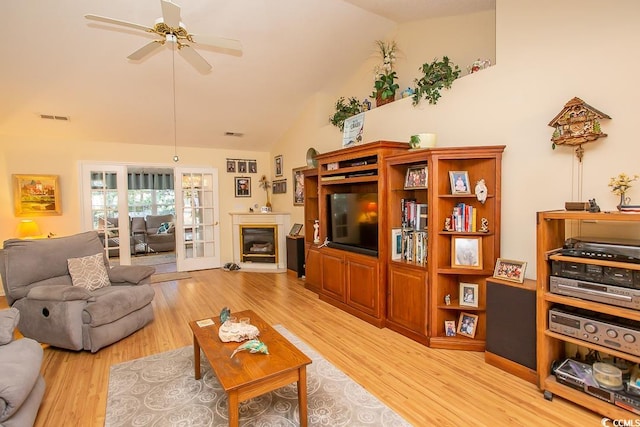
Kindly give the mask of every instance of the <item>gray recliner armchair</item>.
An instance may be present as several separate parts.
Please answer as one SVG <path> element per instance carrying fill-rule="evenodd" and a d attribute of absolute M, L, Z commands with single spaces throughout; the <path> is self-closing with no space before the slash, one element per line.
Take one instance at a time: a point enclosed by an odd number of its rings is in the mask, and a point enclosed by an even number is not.
<path fill-rule="evenodd" d="M 92 231 L 61 238 L 30 240 L 11 239 L 4 242 L 4 247 L 0 254 L 0 273 L 8 304 L 20 311 L 19 331 L 25 336 L 53 346 L 73 350 L 88 350 L 94 352 L 131 334 L 152 321 L 154 316 L 151 304 L 155 292 L 148 283 L 154 268 L 147 266 L 118 266 L 110 267 L 97 232 Z M 97 267 L 103 272 L 100 263 L 104 263 L 106 274 L 100 277 L 83 262 L 88 259 L 95 260 L 93 267 Z M 69 266 L 69 259 L 74 260 L 73 279 Z M 81 272 L 83 281 L 77 280 Z"/>

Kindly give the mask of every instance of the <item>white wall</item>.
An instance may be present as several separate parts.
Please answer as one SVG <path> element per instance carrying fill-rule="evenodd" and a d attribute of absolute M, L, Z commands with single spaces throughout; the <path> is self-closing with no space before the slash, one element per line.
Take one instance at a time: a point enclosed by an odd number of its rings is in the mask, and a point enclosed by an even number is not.
<path fill-rule="evenodd" d="M 503 161 L 502 257 L 528 261 L 526 277 L 535 278 L 535 220 L 537 211 L 563 208 L 565 201 L 595 198 L 603 210 L 613 210 L 618 201 L 607 186 L 609 178 L 623 172 L 639 174 L 637 134 L 634 127 L 638 96 L 635 73 L 640 66 L 640 27 L 636 24 L 640 11 L 640 2 L 633 0 L 618 0 L 612 3 L 595 0 L 525 0 L 517 1 L 497 0 L 496 23 L 496 66 L 456 80 L 451 90 L 445 92 L 435 107 L 424 102 L 414 108 L 409 97 L 366 113 L 364 142 L 386 139 L 406 142 L 411 134 L 419 132 L 436 132 L 439 146 L 502 144 L 507 145 Z M 325 152 L 340 148 L 341 136 L 339 130 L 326 123 L 338 96 L 368 96 L 372 86 L 371 66 L 362 66 L 338 94 L 317 94 L 274 151 L 287 153 L 287 168 L 305 165 L 304 154 L 309 146 Z M 395 34 L 400 48 L 407 53 L 406 61 L 415 63 L 413 56 L 424 52 L 417 63 L 429 62 L 436 56 L 448 55 L 457 63 L 456 56 L 440 46 L 448 46 L 453 51 L 458 48 L 448 42 L 471 43 L 477 32 L 466 18 L 446 18 L 444 25 L 442 20 L 424 21 L 399 27 Z M 580 166 L 570 147 L 560 147 L 552 151 L 550 139 L 553 129 L 547 125 L 574 95 L 611 116 L 612 120 L 602 121 L 602 129 L 610 136 L 586 145 L 584 162 Z M 274 197 L 274 207 L 278 209 L 291 203 L 288 197 Z M 634 202 L 640 202 L 640 182 L 629 192 Z M 293 208 L 292 222 L 302 222 L 302 208 Z M 463 32 L 459 23 L 468 23 L 471 32 Z M 489 20 L 480 13 L 477 17 L 482 23 Z M 490 54 L 483 51 L 474 56 L 483 58 Z M 416 31 L 421 28 L 426 32 L 422 38 Z M 402 82 L 403 76 L 399 63 L 398 69 Z M 429 35 L 429 28 L 439 30 Z M 439 28 L 452 28 L 445 32 Z"/>

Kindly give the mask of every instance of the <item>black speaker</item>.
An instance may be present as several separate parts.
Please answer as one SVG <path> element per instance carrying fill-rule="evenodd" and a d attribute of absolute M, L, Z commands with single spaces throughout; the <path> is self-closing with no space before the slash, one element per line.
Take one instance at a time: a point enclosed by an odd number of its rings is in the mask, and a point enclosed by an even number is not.
<path fill-rule="evenodd" d="M 487 351 L 536 371 L 536 294 L 535 289 L 530 289 L 518 284 L 508 285 L 487 278 L 486 302 L 486 351 Z"/>
<path fill-rule="evenodd" d="M 287 248 L 287 269 L 293 271 L 297 273 L 297 277 L 301 277 L 305 274 L 304 267 L 304 238 L 301 236 L 287 236 L 286 246 Z"/>

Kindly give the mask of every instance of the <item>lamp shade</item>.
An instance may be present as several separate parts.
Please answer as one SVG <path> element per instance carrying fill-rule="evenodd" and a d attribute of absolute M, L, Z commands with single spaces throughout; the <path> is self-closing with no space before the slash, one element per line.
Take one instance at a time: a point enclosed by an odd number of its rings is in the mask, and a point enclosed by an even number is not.
<path fill-rule="evenodd" d="M 35 221 L 31 220 L 21 220 L 18 226 L 17 232 L 19 238 L 27 238 L 41 235 L 40 229 L 38 225 Z"/>

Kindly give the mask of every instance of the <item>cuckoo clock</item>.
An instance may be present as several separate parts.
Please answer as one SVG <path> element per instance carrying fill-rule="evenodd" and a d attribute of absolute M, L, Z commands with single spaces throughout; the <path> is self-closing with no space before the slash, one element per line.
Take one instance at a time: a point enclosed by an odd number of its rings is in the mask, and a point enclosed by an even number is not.
<path fill-rule="evenodd" d="M 594 108 L 587 104 L 579 98 L 575 97 L 566 103 L 563 109 L 548 125 L 555 128 L 551 139 L 553 148 L 560 145 L 578 146 L 575 150 L 577 157 L 581 163 L 584 152 L 582 144 L 597 140 L 599 138 L 608 136 L 601 131 L 600 119 L 611 119 L 608 115 Z"/>

